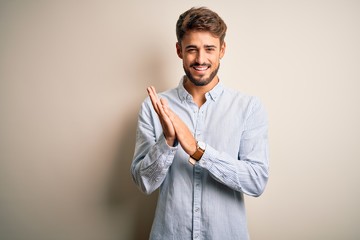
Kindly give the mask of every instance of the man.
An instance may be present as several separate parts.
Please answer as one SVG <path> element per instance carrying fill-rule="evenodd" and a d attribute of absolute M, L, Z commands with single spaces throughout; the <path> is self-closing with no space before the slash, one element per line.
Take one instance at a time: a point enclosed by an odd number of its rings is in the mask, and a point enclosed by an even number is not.
<path fill-rule="evenodd" d="M 180 15 L 176 27 L 177 39 L 176 48 L 178 56 L 182 59 L 185 75 L 181 80 L 178 87 L 157 95 L 155 88 L 151 86 L 147 89 L 149 96 L 142 105 L 139 115 L 135 151 L 131 169 L 133 179 L 143 192 L 149 194 L 159 188 L 159 196 L 150 239 L 213 239 L 217 240 L 236 239 L 248 239 L 248 235 L 243 194 L 258 196 L 263 192 L 268 178 L 268 153 L 267 132 L 268 128 L 267 117 L 263 106 L 257 98 L 248 96 L 227 88 L 222 84 L 217 75 L 221 59 L 224 55 L 226 47 L 224 39 L 227 27 L 223 21 L 214 11 L 203 8 L 193 8 Z"/>

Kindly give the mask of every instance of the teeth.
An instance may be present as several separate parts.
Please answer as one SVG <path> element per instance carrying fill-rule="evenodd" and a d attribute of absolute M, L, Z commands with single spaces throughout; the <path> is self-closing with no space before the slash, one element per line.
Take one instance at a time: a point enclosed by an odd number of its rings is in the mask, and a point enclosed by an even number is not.
<path fill-rule="evenodd" d="M 209 67 L 193 67 L 197 70 L 202 71 L 207 69 Z"/>

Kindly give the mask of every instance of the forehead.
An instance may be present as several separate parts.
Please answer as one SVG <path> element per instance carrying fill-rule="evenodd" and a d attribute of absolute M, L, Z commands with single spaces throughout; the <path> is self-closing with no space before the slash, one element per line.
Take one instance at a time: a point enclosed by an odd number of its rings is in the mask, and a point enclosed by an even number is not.
<path fill-rule="evenodd" d="M 200 46 L 209 45 L 220 46 L 220 40 L 218 37 L 214 37 L 210 32 L 204 31 L 187 31 L 182 40 L 182 44 L 185 48 L 187 45 L 191 45 Z"/>

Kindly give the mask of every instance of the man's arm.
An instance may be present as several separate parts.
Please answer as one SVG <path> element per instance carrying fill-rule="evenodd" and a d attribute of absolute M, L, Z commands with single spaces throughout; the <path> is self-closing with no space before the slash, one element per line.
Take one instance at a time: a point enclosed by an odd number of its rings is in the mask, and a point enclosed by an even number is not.
<path fill-rule="evenodd" d="M 177 144 L 176 142 L 169 144 L 165 136 L 168 133 L 171 139 L 171 125 L 167 132 L 163 131 L 163 124 L 167 124 L 164 122 L 158 121 L 157 117 L 157 113 L 153 106 L 154 102 L 150 102 L 148 98 L 142 105 L 139 114 L 136 136 L 136 143 L 134 157 L 131 166 L 131 172 L 134 181 L 144 193 L 149 194 L 158 188 L 165 178 L 174 158 L 177 148 Z"/>
<path fill-rule="evenodd" d="M 225 185 L 237 191 L 253 196 L 257 196 L 261 195 L 265 188 L 268 178 L 268 124 L 266 111 L 261 103 L 257 99 L 253 99 L 252 106 L 249 116 L 246 120 L 245 129 L 242 135 L 242 139 L 240 144 L 238 158 L 235 159 L 224 152 L 220 152 L 208 145 L 202 157 L 199 161 L 200 166 L 208 170 L 213 178 Z M 157 105 L 160 109 L 162 108 L 164 112 L 170 120 L 175 131 L 176 139 L 185 151 L 191 156 L 196 150 L 196 140 L 187 126 L 170 108 L 164 99 Z"/>
<path fill-rule="evenodd" d="M 160 100 L 157 95 L 155 88 L 152 86 L 147 88 L 147 91 L 151 101 L 153 107 L 158 116 L 161 123 L 164 135 L 169 146 L 173 146 L 175 142 L 176 135 L 175 130 L 172 123 L 167 114 L 164 113 L 163 106 L 164 101 L 162 98 L 160 102 Z"/>
<path fill-rule="evenodd" d="M 239 149 L 238 158 L 235 159 L 224 152 L 221 152 L 208 145 L 204 154 L 200 160 L 199 165 L 208 170 L 211 176 L 220 182 L 237 191 L 240 191 L 251 196 L 260 196 L 263 192 L 267 183 L 269 174 L 268 123 L 266 111 L 260 101 L 255 98 L 252 102 L 252 107 L 249 115 L 246 120 L 245 127 L 241 137 L 241 141 Z"/>
<path fill-rule="evenodd" d="M 202 157 L 199 161 L 200 166 L 208 170 L 213 178 L 227 186 L 237 191 L 253 196 L 259 196 L 264 191 L 268 178 L 268 124 L 266 112 L 260 101 L 254 99 L 251 111 L 246 121 L 246 126 L 242 136 L 238 157 L 236 160 L 224 152 L 220 152 L 208 145 Z M 165 112 L 169 117 L 173 124 L 176 134 L 177 139 L 185 151 L 191 156 L 196 150 L 196 141 L 188 128 L 182 120 L 170 109 L 165 101 L 162 105 Z"/>
<path fill-rule="evenodd" d="M 196 150 L 196 140 L 191 132 L 184 122 L 170 109 L 166 100 L 165 99 L 161 99 L 161 105 L 159 105 L 159 108 L 161 108 L 163 112 L 168 118 L 171 122 L 175 132 L 177 141 L 179 142 L 185 152 L 190 155 L 190 156 L 194 154 Z"/>

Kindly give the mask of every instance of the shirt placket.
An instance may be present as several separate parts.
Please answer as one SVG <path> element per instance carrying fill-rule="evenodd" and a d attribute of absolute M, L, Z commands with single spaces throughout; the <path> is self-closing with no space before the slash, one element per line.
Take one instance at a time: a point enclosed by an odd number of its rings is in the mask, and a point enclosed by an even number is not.
<path fill-rule="evenodd" d="M 193 240 L 197 240 L 201 238 L 201 199 L 202 183 L 201 179 L 202 173 L 202 169 L 199 164 L 195 164 L 194 167 L 194 178 L 193 187 L 194 191 L 193 196 Z M 194 118 L 195 122 L 194 129 L 194 135 L 197 140 L 202 140 L 202 129 L 203 124 L 201 124 L 201 122 L 203 118 L 203 114 L 202 110 L 197 108 L 198 109 L 194 109 Z"/>

